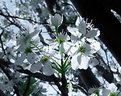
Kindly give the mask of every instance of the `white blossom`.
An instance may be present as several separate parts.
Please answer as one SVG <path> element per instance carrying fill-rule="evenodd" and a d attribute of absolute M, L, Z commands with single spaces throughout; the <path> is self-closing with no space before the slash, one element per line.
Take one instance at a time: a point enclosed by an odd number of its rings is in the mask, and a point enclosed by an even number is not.
<path fill-rule="evenodd" d="M 67 34 L 63 35 L 64 34 L 59 34 L 60 44 L 61 42 L 60 46 L 63 53 L 68 53 L 69 50 L 73 43 L 69 42 L 68 43 L 69 38 Z"/>
<path fill-rule="evenodd" d="M 62 53 L 64 53 L 68 54 L 70 50 L 70 49 L 74 43 L 67 41 L 70 39 L 68 35 L 66 34 L 60 34 L 62 33 L 59 34 L 60 46 Z M 56 40 L 50 40 L 53 42 L 50 42 L 49 49 L 49 53 L 52 55 L 57 55 L 53 53 L 52 53 L 54 49 L 58 49 L 58 41 Z"/>
<path fill-rule="evenodd" d="M 71 34 L 71 39 L 73 43 L 74 41 L 74 43 L 78 41 L 79 39 L 80 41 L 80 38 L 82 35 L 78 30 L 77 28 L 69 27 L 67 27 L 68 30 Z"/>
<path fill-rule="evenodd" d="M 53 15 L 55 16 L 50 16 L 50 24 L 54 26 L 58 26 L 62 24 L 63 20 L 63 17 L 60 15 L 58 14 Z"/>
<path fill-rule="evenodd" d="M 117 87 L 114 83 L 110 83 L 112 84 L 109 84 L 108 89 L 112 92 L 116 92 L 117 91 Z"/>
<path fill-rule="evenodd" d="M 24 60 L 25 60 L 26 56 L 24 53 L 22 56 L 21 54 L 21 56 L 17 58 L 17 61 L 16 59 L 14 64 L 17 65 L 22 65 Z"/>
<path fill-rule="evenodd" d="M 28 62 L 30 62 L 32 65 L 37 59 L 37 57 L 35 53 L 32 52 L 27 54 L 26 53 Z"/>
<path fill-rule="evenodd" d="M 93 41 L 89 43 L 91 44 L 89 44 L 85 42 L 78 43 L 77 41 L 77 45 L 74 46 L 71 50 L 72 50 L 74 55 L 73 55 L 71 60 L 72 68 L 73 69 L 75 70 L 79 68 L 80 69 L 87 69 L 89 64 L 88 65 L 90 58 L 94 57 L 93 54 L 97 52 L 100 48 L 100 43 L 96 42 L 96 40 Z"/>
<path fill-rule="evenodd" d="M 80 33 L 82 33 L 82 36 L 89 38 L 98 37 L 100 35 L 100 31 L 96 28 L 91 28 L 88 32 L 86 23 L 83 18 L 78 17 L 76 21 L 76 25 Z"/>
<path fill-rule="evenodd" d="M 46 63 L 45 62 L 43 69 L 43 74 L 49 76 L 54 74 L 55 72 L 53 68 L 52 68 L 50 64 Z"/>
<path fill-rule="evenodd" d="M 88 67 L 88 62 L 90 58 L 89 56 L 91 49 L 90 45 L 85 43 L 82 45 L 77 47 L 74 57 L 73 55 L 71 60 L 72 68 L 73 69 L 75 70 L 79 68 L 82 69 L 87 69 Z"/>
<path fill-rule="evenodd" d="M 19 51 L 22 52 L 20 51 L 25 51 L 26 48 L 31 46 L 30 41 L 32 40 L 32 36 L 33 38 L 36 34 L 37 36 L 37 33 L 39 32 L 35 31 L 31 33 L 27 32 L 24 33 L 22 37 L 21 35 L 21 37 L 17 42 L 18 46 L 19 44 L 19 48 L 16 50 Z"/>
<path fill-rule="evenodd" d="M 42 58 L 41 61 L 43 64 L 43 69 L 42 67 L 43 74 L 49 76 L 54 74 L 55 72 L 53 68 L 51 67 L 51 63 L 49 59 L 49 57 L 46 57 L 46 56 Z"/>
<path fill-rule="evenodd" d="M 0 89 L 4 91 L 7 90 L 8 91 L 12 91 L 13 85 L 13 81 L 4 80 L 3 82 L 0 82 Z"/>

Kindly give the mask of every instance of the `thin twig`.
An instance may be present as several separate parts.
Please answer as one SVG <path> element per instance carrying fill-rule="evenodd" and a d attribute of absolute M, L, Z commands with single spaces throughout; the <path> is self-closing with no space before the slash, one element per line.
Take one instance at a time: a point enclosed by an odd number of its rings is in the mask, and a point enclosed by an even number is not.
<path fill-rule="evenodd" d="M 5 61 L 0 59 L 0 67 L 5 74 L 7 76 L 9 80 L 12 80 L 13 77 L 9 74 L 11 74 L 11 72 L 8 68 L 7 69 L 5 65 L 9 65 L 5 63 L 9 63 Z M 13 85 L 14 91 L 17 95 L 18 96 L 20 96 L 18 88 L 14 85 L 14 87 Z"/>
<path fill-rule="evenodd" d="M 4 45 L 2 40 L 2 36 L 4 32 L 4 29 L 0 35 L 0 41 L 2 49 L 2 50 L 8 61 L 10 64 L 10 61 L 8 57 L 5 49 L 4 50 Z"/>

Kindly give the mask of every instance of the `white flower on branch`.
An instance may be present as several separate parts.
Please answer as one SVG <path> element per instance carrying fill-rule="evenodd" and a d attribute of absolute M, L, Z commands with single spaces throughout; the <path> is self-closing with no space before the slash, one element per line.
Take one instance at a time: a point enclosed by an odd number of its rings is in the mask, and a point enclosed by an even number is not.
<path fill-rule="evenodd" d="M 60 15 L 58 14 L 53 15 L 55 16 L 50 16 L 50 24 L 54 26 L 58 26 L 62 24 L 63 20 L 63 17 Z"/>
<path fill-rule="evenodd" d="M 69 42 L 68 39 L 69 41 L 69 37 L 66 33 L 65 35 L 63 34 L 59 34 L 60 44 L 61 49 L 63 53 L 68 53 L 69 50 L 73 44 L 74 43 Z"/>
<path fill-rule="evenodd" d="M 98 45 L 97 41 L 95 45 L 95 42 L 94 42 L 90 44 L 86 43 L 82 43 L 79 45 L 75 45 L 74 48 L 70 49 L 74 52 L 74 55 L 73 55 L 71 60 L 72 68 L 73 69 L 75 70 L 79 68 L 80 69 L 87 69 L 89 64 L 88 65 L 90 58 L 92 58 L 94 53 L 98 51 L 100 49 L 100 45 Z"/>
<path fill-rule="evenodd" d="M 31 53 L 26 54 L 26 57 L 29 63 L 33 64 L 37 59 L 37 55 L 35 53 L 31 52 Z"/>
<path fill-rule="evenodd" d="M 43 57 L 41 60 L 41 61 L 43 64 L 43 69 L 42 70 L 44 75 L 45 75 L 49 76 L 54 74 L 55 72 L 53 68 L 51 67 L 51 63 L 49 59 L 49 57 Z"/>
<path fill-rule="evenodd" d="M 71 41 L 73 42 L 77 42 L 80 38 L 82 35 L 78 30 L 78 28 L 68 27 L 67 28 L 68 30 L 71 34 Z"/>
<path fill-rule="evenodd" d="M 71 60 L 72 68 L 73 69 L 75 70 L 79 68 L 82 69 L 87 69 L 88 67 L 88 62 L 90 58 L 89 56 L 91 49 L 90 45 L 85 43 L 83 45 L 79 46 L 76 47 L 74 51 L 74 48 L 73 50 L 75 53 L 74 57 L 73 55 Z"/>
<path fill-rule="evenodd" d="M 78 17 L 75 24 L 77 27 L 80 33 L 82 33 L 82 36 L 89 38 L 98 37 L 100 35 L 100 31 L 96 28 L 92 28 L 89 30 L 87 30 L 87 26 L 86 23 L 83 18 L 80 18 Z"/>
<path fill-rule="evenodd" d="M 24 33 L 22 37 L 21 35 L 21 37 L 17 42 L 17 43 L 19 46 L 20 47 L 16 50 L 21 52 L 24 51 L 25 51 L 26 48 L 30 47 L 31 43 L 30 45 L 30 42 L 35 35 L 37 35 L 38 31 L 35 31 L 31 33 L 27 32 Z"/>
<path fill-rule="evenodd" d="M 67 52 L 71 50 L 69 50 L 73 44 L 72 42 L 69 42 L 69 38 L 70 39 L 68 35 L 66 34 L 60 34 L 62 33 L 59 34 L 60 46 L 62 53 L 64 53 L 68 54 L 70 52 Z M 54 54 L 55 55 L 57 54 L 52 53 L 54 49 L 58 49 L 58 41 L 56 40 L 53 40 L 49 41 L 49 54 L 51 51 L 52 55 Z"/>

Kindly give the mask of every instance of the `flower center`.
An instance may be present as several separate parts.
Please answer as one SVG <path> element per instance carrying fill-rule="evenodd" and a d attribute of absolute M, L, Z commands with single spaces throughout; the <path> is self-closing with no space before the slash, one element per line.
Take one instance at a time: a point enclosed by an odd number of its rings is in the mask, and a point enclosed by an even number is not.
<path fill-rule="evenodd" d="M 116 96 L 116 94 L 114 93 L 110 93 L 110 96 Z"/>
<path fill-rule="evenodd" d="M 64 42 L 66 41 L 62 39 L 60 39 L 60 40 L 60 44 Z"/>
<path fill-rule="evenodd" d="M 85 52 L 85 48 L 82 46 L 81 46 L 78 51 L 78 53 L 81 53 L 83 55 Z"/>
<path fill-rule="evenodd" d="M 28 40 L 32 38 L 30 36 L 26 36 L 24 39 L 24 43 L 27 43 Z"/>
<path fill-rule="evenodd" d="M 95 90 L 94 93 L 94 94 L 99 95 L 99 90 Z"/>
<path fill-rule="evenodd" d="M 27 47 L 29 48 L 26 48 L 24 53 L 27 54 L 32 52 L 32 47 Z"/>
<path fill-rule="evenodd" d="M 46 61 L 50 58 L 47 57 L 42 58 L 43 61 Z"/>

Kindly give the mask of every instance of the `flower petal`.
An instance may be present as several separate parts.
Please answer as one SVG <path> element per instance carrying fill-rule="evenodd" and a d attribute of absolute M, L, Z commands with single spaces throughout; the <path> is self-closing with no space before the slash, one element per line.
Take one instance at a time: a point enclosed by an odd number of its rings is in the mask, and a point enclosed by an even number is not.
<path fill-rule="evenodd" d="M 86 35 L 86 24 L 84 20 L 82 20 L 79 25 L 78 28 L 80 33 L 83 33 L 81 34 Z"/>
<path fill-rule="evenodd" d="M 54 21 L 54 16 L 50 15 L 50 24 L 53 25 Z"/>
<path fill-rule="evenodd" d="M 48 76 L 53 75 L 55 71 L 53 69 L 48 63 L 45 63 L 43 69 L 43 74 Z"/>
<path fill-rule="evenodd" d="M 110 90 L 108 89 L 101 89 L 101 93 L 99 93 L 103 96 L 109 96 L 110 92 Z"/>
<path fill-rule="evenodd" d="M 78 55 L 74 55 L 71 60 L 72 69 L 75 70 L 77 70 L 79 66 L 79 61 L 78 63 L 79 59 L 78 61 L 79 57 L 80 54 L 76 54 Z M 78 58 L 78 59 L 77 60 L 77 58 Z"/>
<path fill-rule="evenodd" d="M 93 29 L 85 35 L 87 36 L 85 37 L 90 38 L 95 37 L 100 35 L 100 31 L 99 30 L 95 28 L 96 29 Z"/>
<path fill-rule="evenodd" d="M 63 21 L 63 17 L 61 15 L 57 14 L 53 15 L 55 16 L 50 16 L 50 24 L 56 26 L 61 25 L 61 24 Z"/>
<path fill-rule="evenodd" d="M 58 14 L 55 14 L 55 17 L 54 15 L 56 22 L 57 25 L 61 25 L 61 24 L 63 20 L 62 16 Z"/>
<path fill-rule="evenodd" d="M 35 63 L 37 64 L 32 64 L 30 70 L 31 72 L 35 72 L 40 70 L 42 68 L 42 64 L 39 62 Z"/>
<path fill-rule="evenodd" d="M 33 53 L 29 53 L 28 52 L 27 59 L 32 65 L 34 63 L 36 59 L 36 55 Z"/>
<path fill-rule="evenodd" d="M 22 65 L 23 61 L 25 60 L 26 56 L 25 54 L 22 54 L 21 57 L 17 58 L 17 60 L 15 62 L 16 65 Z"/>
<path fill-rule="evenodd" d="M 90 46 L 91 46 L 91 52 L 89 52 L 93 54 L 100 50 L 101 46 L 100 48 L 100 43 L 98 41 L 94 40 L 94 42 L 92 42 Z"/>
<path fill-rule="evenodd" d="M 81 17 L 77 17 L 77 19 L 75 23 L 76 26 L 80 26 L 79 25 L 83 18 Z"/>
<path fill-rule="evenodd" d="M 108 89 L 112 92 L 116 92 L 117 88 L 115 84 L 113 83 L 109 84 L 109 85 Z"/>
<path fill-rule="evenodd" d="M 87 69 L 88 67 L 88 63 L 90 59 L 88 56 L 82 55 L 81 58 L 81 64 L 79 65 L 79 69 Z"/>

